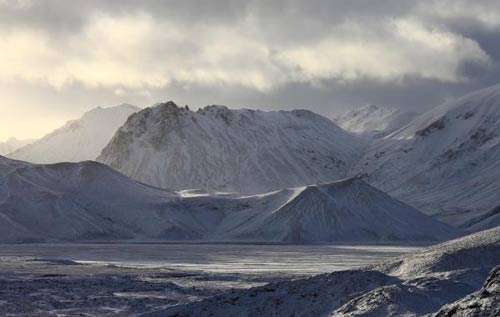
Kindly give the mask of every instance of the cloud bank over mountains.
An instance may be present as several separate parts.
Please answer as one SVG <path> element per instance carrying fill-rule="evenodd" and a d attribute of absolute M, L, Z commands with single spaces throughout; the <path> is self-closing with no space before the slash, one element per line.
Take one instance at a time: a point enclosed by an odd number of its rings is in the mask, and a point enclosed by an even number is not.
<path fill-rule="evenodd" d="M 84 94 L 100 101 L 112 104 L 125 101 L 141 105 L 148 105 L 159 100 L 174 99 L 191 104 L 223 103 L 236 106 L 264 106 L 270 108 L 302 107 L 328 115 L 338 109 L 372 103 L 423 110 L 439 104 L 443 100 L 498 81 L 500 77 L 496 39 L 500 28 L 500 5 L 493 1 L 429 1 L 418 3 L 411 1 L 272 1 L 251 1 L 247 2 L 221 1 L 202 3 L 195 1 L 89 1 L 79 2 L 2 0 L 0 4 L 0 35 L 3 40 L 0 58 L 0 97 L 13 101 L 14 105 L 2 105 L 8 115 L 8 108 L 17 105 L 26 109 L 45 107 L 66 118 L 94 105 L 85 105 L 79 100 L 68 106 L 72 96 Z M 20 91 L 33 97 L 18 101 L 12 96 Z M 37 92 L 40 86 L 53 91 L 56 97 Z M 7 131 L 0 131 L 0 137 Z"/>

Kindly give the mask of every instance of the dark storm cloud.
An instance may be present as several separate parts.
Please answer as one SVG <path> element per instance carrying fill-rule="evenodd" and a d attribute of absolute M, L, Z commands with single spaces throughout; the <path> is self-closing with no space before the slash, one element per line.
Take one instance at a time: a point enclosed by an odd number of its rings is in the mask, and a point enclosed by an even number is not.
<path fill-rule="evenodd" d="M 423 111 L 453 97 L 500 81 L 500 4 L 496 1 L 439 0 L 433 1 L 388 0 L 384 1 L 320 0 L 233 1 L 229 0 L 205 1 L 160 1 L 112 0 L 102 1 L 18 0 L 0 0 L 0 34 L 3 40 L 0 49 L 0 95 L 15 103 L 14 91 L 40 96 L 40 89 L 52 90 L 49 98 L 38 97 L 36 106 L 27 99 L 14 107 L 46 107 L 68 118 L 73 103 L 75 116 L 89 103 L 88 107 L 122 101 L 145 105 L 168 99 L 200 106 L 215 103 L 238 107 L 255 107 L 267 109 L 306 108 L 328 115 L 350 107 L 357 107 L 369 103 L 399 107 L 416 111 Z M 71 96 L 81 101 L 71 102 Z"/>

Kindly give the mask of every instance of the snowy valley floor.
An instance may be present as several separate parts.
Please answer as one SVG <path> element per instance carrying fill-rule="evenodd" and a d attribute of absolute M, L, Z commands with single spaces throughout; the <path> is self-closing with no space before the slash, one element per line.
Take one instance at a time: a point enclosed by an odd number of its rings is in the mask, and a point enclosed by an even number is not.
<path fill-rule="evenodd" d="M 374 263 L 408 252 L 415 251 L 417 247 L 373 246 L 343 246 L 313 245 L 305 246 L 283 245 L 163 244 L 10 244 L 0 246 L 0 316 L 130 316 L 184 304 L 274 282 L 307 277 L 321 273 L 355 268 Z"/>
<path fill-rule="evenodd" d="M 0 245 L 0 315 L 7 316 L 213 316 L 432 316 L 498 316 L 500 299 L 500 267 L 494 268 L 500 264 L 500 226 L 455 240 L 417 250 L 410 248 L 408 253 L 396 256 L 406 250 L 395 247 L 355 247 L 263 245 L 169 245 L 119 244 L 85 245 Z"/>

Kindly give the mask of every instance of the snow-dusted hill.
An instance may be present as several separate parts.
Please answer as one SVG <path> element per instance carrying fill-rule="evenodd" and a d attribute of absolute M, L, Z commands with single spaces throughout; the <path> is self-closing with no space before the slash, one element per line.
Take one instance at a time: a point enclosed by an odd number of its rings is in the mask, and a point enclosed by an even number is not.
<path fill-rule="evenodd" d="M 168 316 L 334 316 L 428 316 L 437 312 L 445 305 L 455 301 L 479 289 L 489 273 L 500 261 L 500 227 L 447 242 L 390 260 L 382 264 L 361 269 L 323 274 L 304 279 L 272 283 L 263 286 L 242 290 L 232 290 L 218 296 L 141 315 L 145 317 Z M 469 308 L 471 312 L 494 312 L 494 299 L 498 297 L 496 293 L 488 294 L 482 293 L 480 298 L 475 301 L 476 305 Z M 498 293 L 498 271 L 493 271 L 485 286 L 488 291 L 492 290 Z M 460 314 L 439 316 L 464 316 Z M 486 314 L 480 316 L 495 316 Z"/>
<path fill-rule="evenodd" d="M 459 232 L 426 216 L 413 208 L 398 201 L 358 179 L 347 179 L 333 183 L 297 188 L 290 190 L 280 191 L 262 196 L 253 196 L 243 200 L 248 205 L 259 205 L 258 209 L 252 207 L 252 212 L 248 213 L 248 208 L 229 214 L 222 222 L 220 226 L 225 234 L 232 239 L 238 239 L 293 242 L 329 242 L 333 241 L 354 242 L 385 241 L 421 241 L 444 240 L 457 235 Z M 264 201 L 271 209 L 259 204 Z M 280 205 L 276 209 L 276 199 Z"/>
<path fill-rule="evenodd" d="M 476 230 L 500 225 L 499 209 L 500 193 L 500 84 L 467 95 L 455 101 L 451 101 L 423 114 L 401 129 L 373 143 L 352 171 L 352 175 L 363 175 L 368 182 L 404 201 L 451 224 L 465 227 Z"/>
<path fill-rule="evenodd" d="M 195 112 L 176 106 L 172 101 L 141 111 L 130 117 L 126 124 L 119 129 L 98 160 L 137 180 L 159 187 L 171 189 L 192 189 L 218 190 L 245 193 L 262 193 L 283 188 L 307 185 L 338 180 L 345 176 L 350 165 L 359 158 L 365 142 L 341 129 L 326 118 L 305 110 L 267 112 L 252 110 L 231 110 L 223 106 L 208 106 Z"/>
<path fill-rule="evenodd" d="M 418 114 L 414 112 L 406 112 L 396 108 L 376 106 L 377 105 L 368 105 L 357 109 L 346 112 L 334 118 L 333 120 L 337 125 L 346 130 L 361 135 L 374 138 L 381 138 L 401 128 L 418 116 Z"/>
<path fill-rule="evenodd" d="M 70 121 L 61 127 L 33 143 L 18 149 L 8 155 L 11 158 L 37 163 L 75 162 L 87 160 L 93 160 L 98 156 L 117 130 L 126 120 L 131 114 L 141 109 L 131 105 L 123 104 L 117 106 L 106 108 L 97 107 L 87 112 L 79 119 Z"/>
<path fill-rule="evenodd" d="M 11 138 L 3 142 L 0 142 L 0 155 L 5 155 L 14 151 L 35 141 L 36 140 L 32 139 L 19 140 L 15 138 Z"/>
<path fill-rule="evenodd" d="M 263 195 L 243 196 L 232 194 L 210 194 L 197 191 L 169 192 L 137 182 L 102 164 L 90 161 L 78 163 L 62 163 L 43 165 L 32 164 L 0 157 L 0 242 L 137 239 L 142 240 L 268 241 L 283 242 L 331 242 L 432 241 L 446 239 L 458 234 L 457 230 L 440 223 L 393 199 L 359 180 L 346 180 L 330 184 L 294 189 L 281 190 Z"/>
<path fill-rule="evenodd" d="M 181 208 L 176 212 L 167 213 L 163 205 L 176 199 L 169 194 L 136 182 L 101 164 L 89 161 L 80 163 L 61 163 L 46 165 L 37 165 L 0 158 L 0 241 L 5 242 L 34 241 L 58 241 L 96 239 L 126 239 L 162 236 L 170 229 L 188 235 L 190 229 L 196 227 L 197 221 L 189 219 L 190 215 Z M 183 226 L 184 221 L 188 222 L 189 226 Z"/>

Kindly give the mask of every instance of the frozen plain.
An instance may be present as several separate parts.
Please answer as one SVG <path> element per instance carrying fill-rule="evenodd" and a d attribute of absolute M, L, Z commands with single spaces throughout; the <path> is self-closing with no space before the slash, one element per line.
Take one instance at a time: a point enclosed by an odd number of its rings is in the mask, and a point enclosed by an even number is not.
<path fill-rule="evenodd" d="M 357 268 L 382 261 L 406 252 L 416 251 L 420 247 L 378 246 L 287 245 L 251 244 L 111 244 L 4 244 L 0 247 L 0 316 L 129 316 L 199 300 L 239 289 L 263 285 L 267 283 L 312 276 L 316 274 Z"/>

